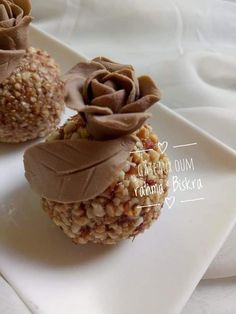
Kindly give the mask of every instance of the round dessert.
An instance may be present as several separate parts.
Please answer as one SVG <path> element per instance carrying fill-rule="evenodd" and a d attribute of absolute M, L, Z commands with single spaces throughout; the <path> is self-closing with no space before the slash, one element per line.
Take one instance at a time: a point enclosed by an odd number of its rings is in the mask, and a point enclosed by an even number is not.
<path fill-rule="evenodd" d="M 47 135 L 56 127 L 60 120 L 60 116 L 64 107 L 64 85 L 60 78 L 60 71 L 54 60 L 44 51 L 30 47 L 19 64 L 12 74 L 2 82 L 0 84 L 0 142 L 16 143 L 25 141 L 39 137 L 43 137 Z"/>
<path fill-rule="evenodd" d="M 12 0 L 3 0 L 0 6 L 0 142 L 13 143 L 22 142 L 49 134 L 59 122 L 59 118 L 64 106 L 64 85 L 60 78 L 60 71 L 54 60 L 45 52 L 39 49 L 29 48 L 29 42 L 28 38 L 29 28 L 32 18 L 30 15 L 31 7 L 31 0 L 20 1 Z"/>
<path fill-rule="evenodd" d="M 122 240 L 134 237 L 148 228 L 158 217 L 168 191 L 167 183 L 169 170 L 168 158 L 160 149 L 157 137 L 146 121 L 151 115 L 145 111 L 160 99 L 160 92 L 152 79 L 148 75 L 136 77 L 135 71 L 131 65 L 123 65 L 102 57 L 98 57 L 89 62 L 80 62 L 65 75 L 65 100 L 68 106 L 79 113 L 68 120 L 65 125 L 53 132 L 44 143 L 40 143 L 27 149 L 24 156 L 25 175 L 32 188 L 39 193 L 42 199 L 43 208 L 54 222 L 77 244 L 93 243 L 114 244 Z"/>
<path fill-rule="evenodd" d="M 167 182 L 168 178 L 169 165 L 167 156 L 161 152 L 158 146 L 158 138 L 153 132 L 150 125 L 144 124 L 135 134 L 135 145 L 118 177 L 114 179 L 114 182 L 102 193 L 93 199 L 82 202 L 76 202 L 64 204 L 59 202 L 51 201 L 45 198 L 42 199 L 43 208 L 54 222 L 57 225 L 71 238 L 74 243 L 81 244 L 85 244 L 89 242 L 108 244 L 114 244 L 119 241 L 129 238 L 133 238 L 138 234 L 149 228 L 154 221 L 158 218 L 168 190 Z M 53 132 L 48 138 L 48 142 L 59 140 L 68 139 L 77 140 L 83 138 L 92 139 L 87 130 L 85 122 L 79 114 L 66 122 L 64 126 Z"/>

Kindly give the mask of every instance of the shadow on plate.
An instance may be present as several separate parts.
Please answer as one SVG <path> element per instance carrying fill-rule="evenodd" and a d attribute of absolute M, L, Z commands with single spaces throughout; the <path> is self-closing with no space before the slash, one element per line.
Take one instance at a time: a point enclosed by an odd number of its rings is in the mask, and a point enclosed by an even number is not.
<path fill-rule="evenodd" d="M 65 267 L 73 265 L 78 265 L 87 264 L 99 259 L 103 258 L 114 250 L 122 246 L 105 246 L 92 244 L 82 245 L 74 245 L 64 234 L 47 216 L 43 211 L 40 204 L 40 198 L 31 191 L 27 184 L 26 184 L 14 190 L 1 201 L 0 208 L 0 245 L 3 245 L 7 250 L 11 249 L 11 254 L 21 254 L 20 258 L 29 259 L 33 260 L 37 263 L 42 263 L 52 267 Z"/>
<path fill-rule="evenodd" d="M 4 156 L 5 155 L 9 155 L 18 152 L 23 152 L 29 147 L 32 145 L 37 143 L 39 141 L 37 140 L 32 140 L 24 143 L 13 144 L 9 143 L 0 143 L 0 157 Z"/>

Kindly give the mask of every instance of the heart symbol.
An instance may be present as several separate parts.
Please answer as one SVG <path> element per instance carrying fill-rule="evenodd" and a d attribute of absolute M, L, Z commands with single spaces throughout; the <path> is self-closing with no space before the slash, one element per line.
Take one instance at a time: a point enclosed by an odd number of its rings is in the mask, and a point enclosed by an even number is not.
<path fill-rule="evenodd" d="M 159 141 L 158 146 L 162 154 L 164 154 L 164 153 L 166 150 L 168 146 L 168 142 L 166 141 L 162 141 L 164 142 L 160 142 Z"/>
<path fill-rule="evenodd" d="M 175 196 L 170 196 L 172 197 L 166 197 L 165 201 L 169 209 L 172 208 L 173 204 L 174 206 L 175 200 Z"/>

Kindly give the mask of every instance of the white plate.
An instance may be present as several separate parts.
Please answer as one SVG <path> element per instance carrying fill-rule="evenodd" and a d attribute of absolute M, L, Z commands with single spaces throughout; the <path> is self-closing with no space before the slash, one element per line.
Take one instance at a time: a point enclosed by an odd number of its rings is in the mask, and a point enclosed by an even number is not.
<path fill-rule="evenodd" d="M 170 197 L 175 195 L 175 202 L 170 209 L 166 203 L 160 218 L 149 231 L 136 238 L 134 242 L 128 241 L 113 247 L 91 245 L 79 246 L 72 244 L 41 210 L 38 196 L 32 192 L 24 178 L 22 159 L 24 149 L 32 143 L 20 145 L 0 145 L 0 262 L 0 270 L 24 301 L 33 313 L 60 314 L 121 314 L 157 314 L 179 313 L 192 292 L 234 225 L 236 219 L 235 196 L 236 177 L 236 156 L 234 152 L 220 144 L 162 105 L 158 105 L 153 108 L 152 124 L 162 141 L 168 141 L 167 152 L 171 159 L 173 168 L 176 160 L 187 160 L 194 165 L 194 170 L 171 174 L 171 178 L 177 174 L 182 181 L 185 176 L 191 179 L 200 178 L 203 188 L 199 190 L 170 192 Z M 57 59 L 64 71 L 82 59 L 80 55 L 33 28 L 31 36 L 34 46 L 39 46 L 49 51 Z M 176 145 L 198 143 L 191 146 L 172 148 Z M 180 202 L 197 198 L 202 200 L 187 202 Z"/>

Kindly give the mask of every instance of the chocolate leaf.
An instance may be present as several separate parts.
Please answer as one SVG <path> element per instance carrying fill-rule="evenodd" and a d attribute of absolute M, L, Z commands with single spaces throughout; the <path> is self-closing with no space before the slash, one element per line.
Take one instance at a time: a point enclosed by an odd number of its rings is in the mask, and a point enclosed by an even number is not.
<path fill-rule="evenodd" d="M 131 136 L 126 136 L 115 140 L 103 141 L 92 141 L 83 139 L 79 140 L 66 140 L 51 142 L 41 143 L 30 148 L 25 152 L 24 156 L 25 176 L 34 190 L 47 199 L 64 203 L 85 201 L 93 198 L 104 192 L 114 181 L 119 174 L 135 144 L 135 139 Z"/>

